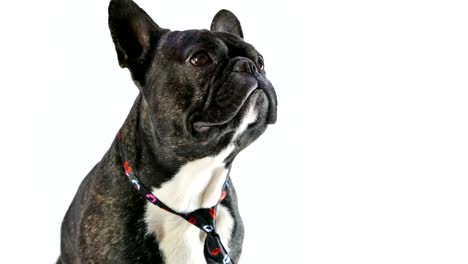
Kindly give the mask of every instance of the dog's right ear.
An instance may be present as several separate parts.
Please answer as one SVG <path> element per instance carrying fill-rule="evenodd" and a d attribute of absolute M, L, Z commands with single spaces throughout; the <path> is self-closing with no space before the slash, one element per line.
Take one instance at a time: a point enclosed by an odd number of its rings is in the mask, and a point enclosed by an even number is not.
<path fill-rule="evenodd" d="M 112 37 L 117 53 L 119 63 L 122 68 L 127 67 L 131 71 L 133 79 L 139 82 L 143 81 L 141 74 L 143 74 L 150 61 L 151 52 L 157 43 L 162 34 L 169 30 L 162 29 L 152 20 L 150 16 L 135 3 L 131 0 L 111 0 L 108 11 L 109 13 L 109 26 Z"/>

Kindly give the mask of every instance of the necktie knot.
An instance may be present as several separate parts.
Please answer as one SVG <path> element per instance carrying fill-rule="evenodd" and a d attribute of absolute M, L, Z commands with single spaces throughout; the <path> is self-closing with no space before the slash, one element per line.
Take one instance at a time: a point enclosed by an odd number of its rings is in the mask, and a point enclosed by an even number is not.
<path fill-rule="evenodd" d="M 187 220 L 191 224 L 196 226 L 202 230 L 207 233 L 209 233 L 213 232 L 215 228 L 216 212 L 216 205 L 215 207 L 209 208 L 202 208 L 186 214 L 180 214 L 180 217 L 181 216 Z"/>

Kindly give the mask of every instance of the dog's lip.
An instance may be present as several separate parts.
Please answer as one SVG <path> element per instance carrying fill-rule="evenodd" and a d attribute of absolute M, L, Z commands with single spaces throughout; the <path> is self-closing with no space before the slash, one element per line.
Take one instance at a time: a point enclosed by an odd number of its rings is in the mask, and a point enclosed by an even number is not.
<path fill-rule="evenodd" d="M 195 131 L 200 132 L 204 132 L 208 130 L 212 127 L 221 126 L 226 124 L 232 121 L 239 113 L 242 108 L 249 99 L 252 94 L 256 91 L 258 90 L 258 85 L 257 83 L 257 87 L 250 92 L 243 100 L 242 102 L 229 118 L 225 120 L 217 122 L 194 121 L 193 122 L 193 127 Z M 198 114 L 194 114 L 195 117 Z M 195 119 L 197 118 L 192 118 Z"/>

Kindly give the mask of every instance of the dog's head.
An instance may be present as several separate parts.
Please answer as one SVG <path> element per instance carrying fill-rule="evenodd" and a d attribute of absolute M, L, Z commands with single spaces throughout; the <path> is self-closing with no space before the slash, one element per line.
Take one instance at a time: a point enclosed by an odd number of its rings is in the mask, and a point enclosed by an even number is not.
<path fill-rule="evenodd" d="M 158 142 L 158 146 L 168 155 L 172 155 L 180 160 L 188 160 L 217 154 L 229 145 L 235 146 L 232 157 L 256 139 L 266 129 L 267 125 L 275 123 L 277 99 L 272 85 L 265 76 L 263 57 L 254 47 L 243 40 L 243 35 L 239 21 L 232 13 L 226 10 L 219 11 L 213 19 L 210 30 L 196 30 L 176 31 L 160 28 L 143 10 L 130 0 L 112 0 L 109 9 L 109 26 L 116 49 L 120 66 L 128 68 L 143 97 L 143 103 Z"/>

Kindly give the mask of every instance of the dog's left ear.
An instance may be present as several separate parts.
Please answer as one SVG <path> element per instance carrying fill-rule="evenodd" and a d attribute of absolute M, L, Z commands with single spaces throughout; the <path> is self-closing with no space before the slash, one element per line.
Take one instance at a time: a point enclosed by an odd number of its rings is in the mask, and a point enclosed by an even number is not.
<path fill-rule="evenodd" d="M 122 68 L 126 67 L 130 70 L 135 81 L 142 81 L 143 74 L 150 61 L 150 53 L 163 33 L 169 30 L 162 29 L 155 23 L 147 13 L 131 0 L 111 0 L 108 11 L 109 13 L 109 26 L 113 41 L 115 45 L 119 63 Z"/>
<path fill-rule="evenodd" d="M 215 15 L 212 21 L 210 30 L 213 31 L 223 32 L 227 32 L 235 35 L 241 38 L 243 38 L 243 34 L 242 29 L 240 23 L 238 19 L 233 13 L 228 10 L 222 9 Z"/>

